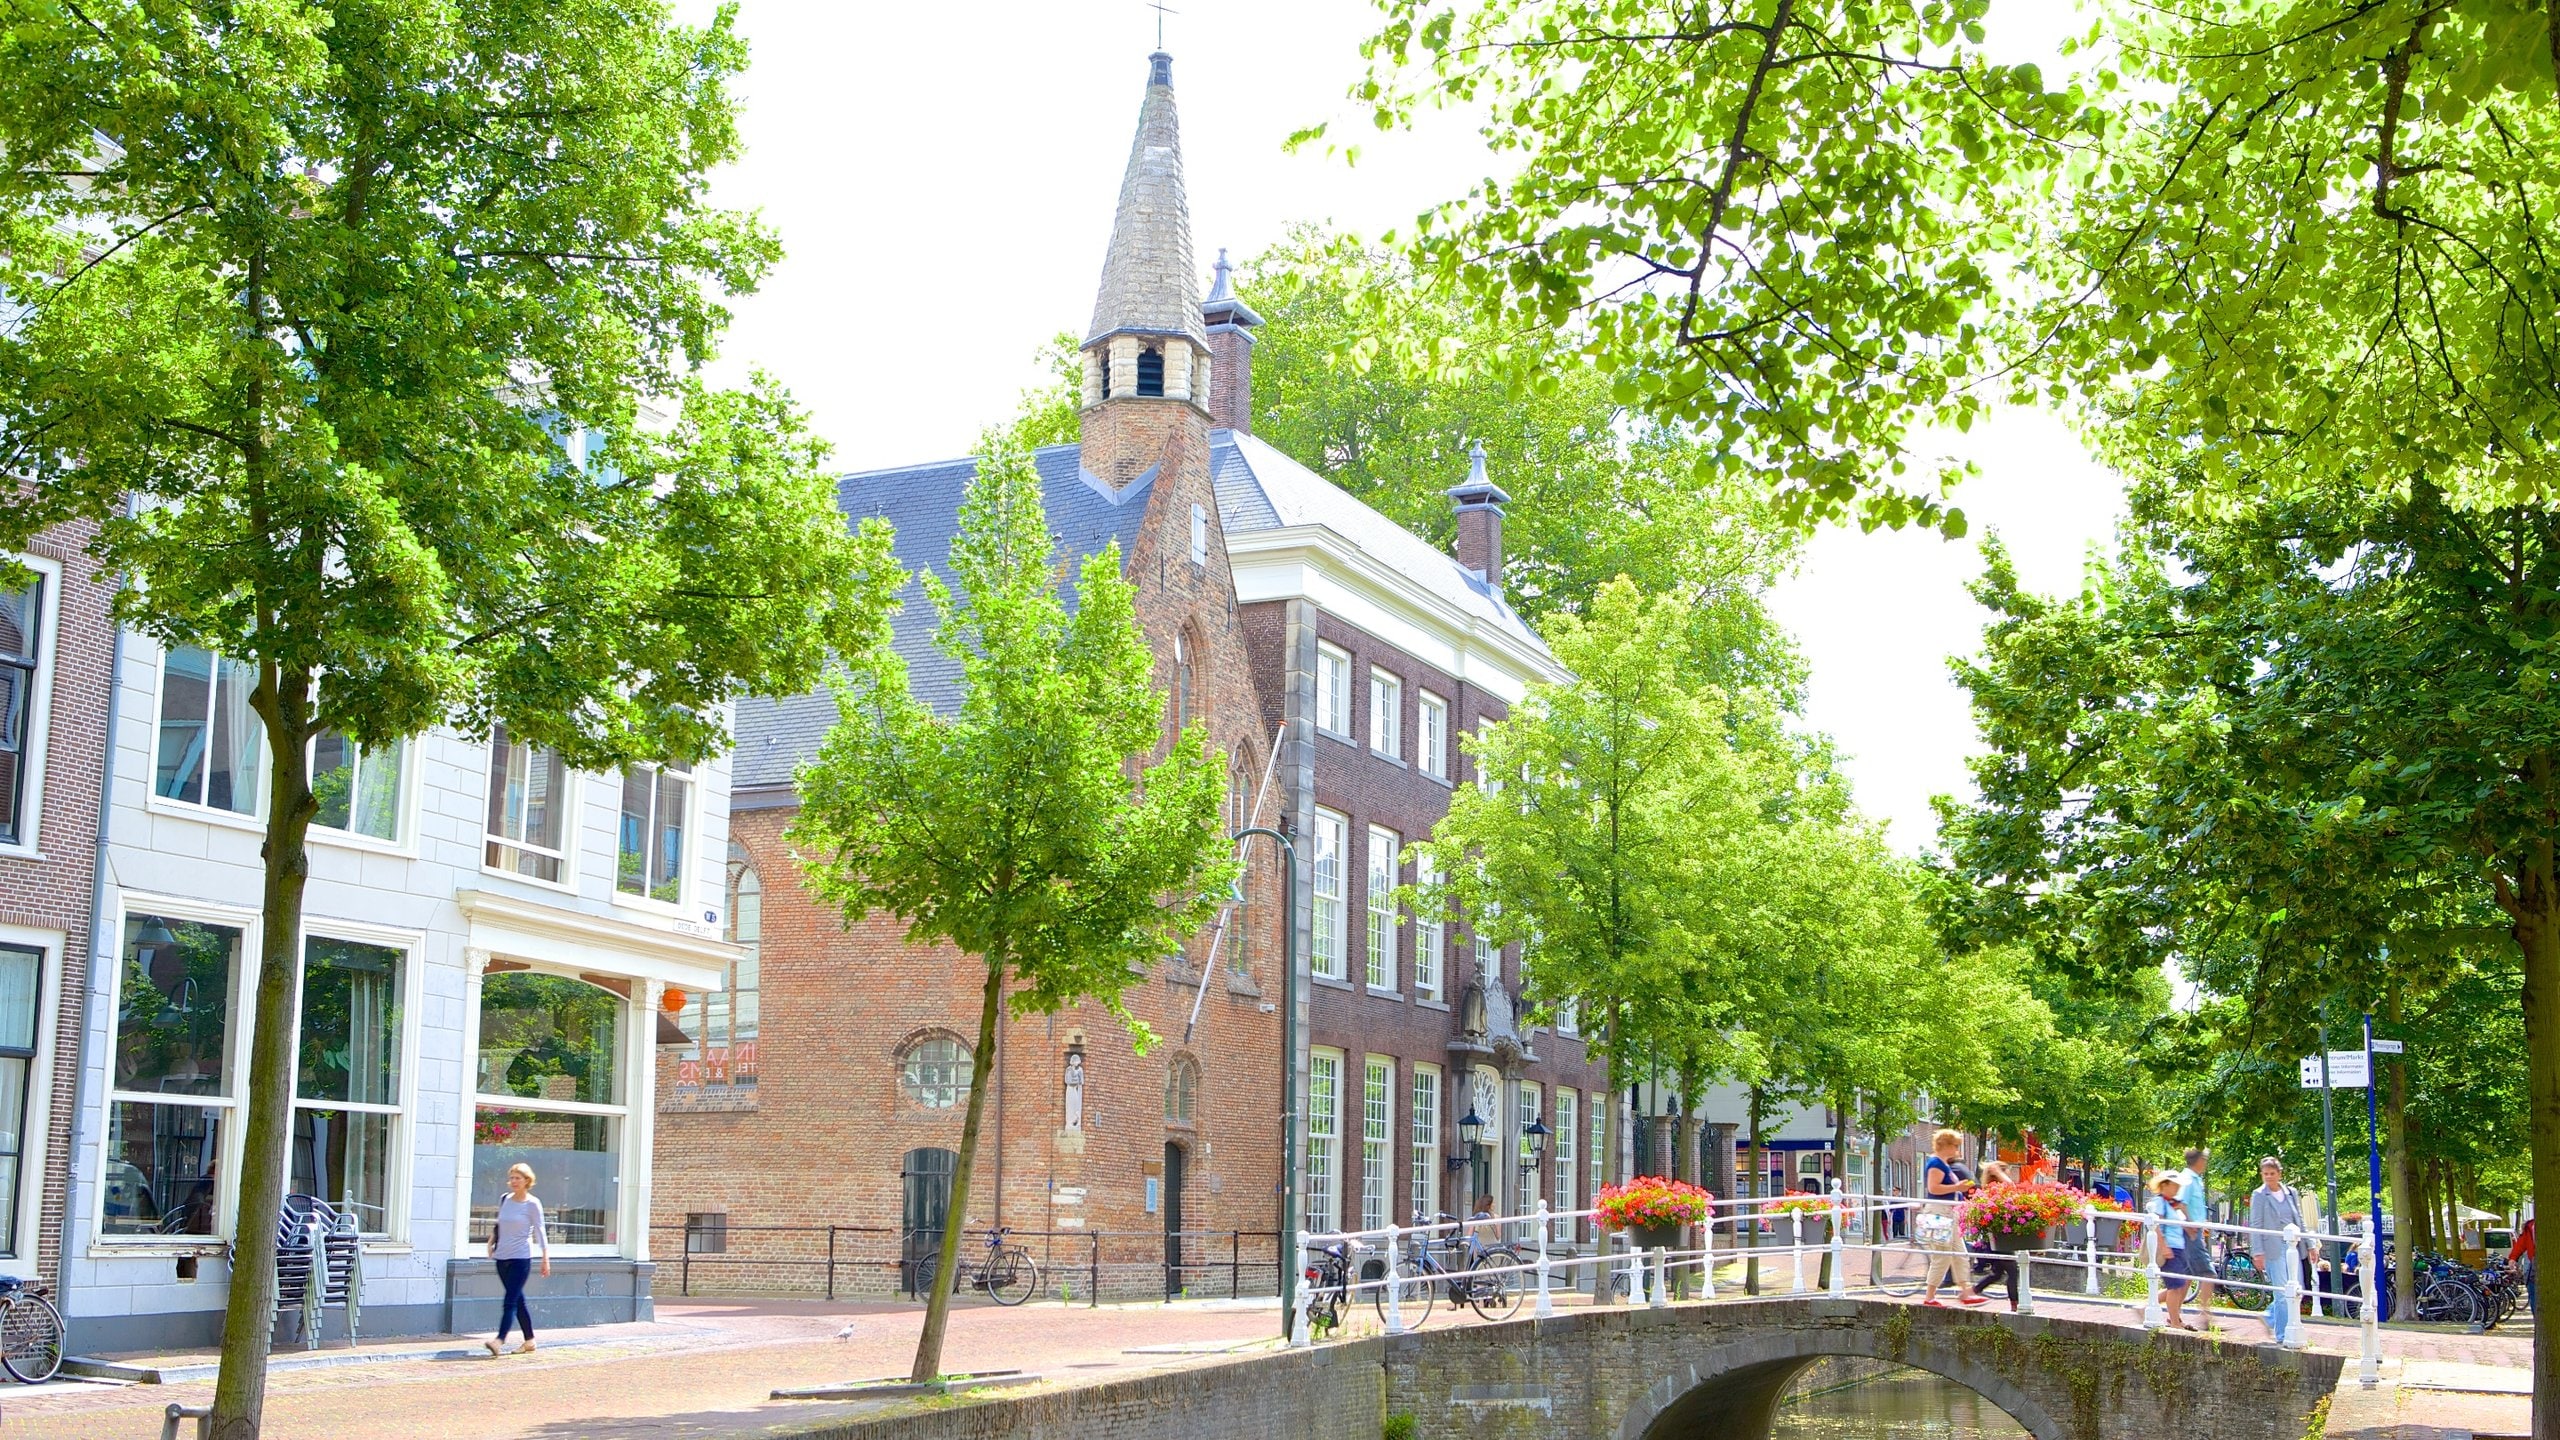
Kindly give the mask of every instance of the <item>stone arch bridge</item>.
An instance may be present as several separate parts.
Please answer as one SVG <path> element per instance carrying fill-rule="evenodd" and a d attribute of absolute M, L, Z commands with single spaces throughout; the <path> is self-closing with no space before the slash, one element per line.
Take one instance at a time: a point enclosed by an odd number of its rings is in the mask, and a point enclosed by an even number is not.
<path fill-rule="evenodd" d="M 846 1422 L 797 1434 L 884 1440 L 1254 1440 L 1275 1436 L 1376 1440 L 1392 1416 L 1412 1415 L 1415 1440 L 1504 1437 L 1520 1440 L 1766 1440 L 1777 1404 L 1797 1374 L 1824 1356 L 1868 1357 L 1934 1372 L 1984 1395 L 2042 1440 L 2158 1440 L 2161 1435 L 2211 1436 L 2215 1440 L 2302 1440 L 2341 1378 L 2343 1358 L 2053 1317 L 2025 1317 L 1861 1299 L 1785 1298 L 1648 1308 L 1575 1309 L 1548 1319 L 1429 1329 L 956 1407 Z"/>

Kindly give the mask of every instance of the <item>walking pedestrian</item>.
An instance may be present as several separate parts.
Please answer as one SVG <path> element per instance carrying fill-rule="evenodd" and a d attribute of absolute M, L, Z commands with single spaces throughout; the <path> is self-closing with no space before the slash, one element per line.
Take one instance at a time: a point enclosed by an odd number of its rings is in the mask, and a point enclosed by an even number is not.
<path fill-rule="evenodd" d="M 2276 1156 L 2266 1156 L 2259 1162 L 2261 1185 L 2251 1193 L 2247 1220 L 2252 1258 L 2268 1285 L 2275 1286 L 2284 1266 L 2299 1274 L 2308 1256 L 2309 1241 L 2299 1237 L 2304 1228 L 2300 1193 L 2284 1181 L 2282 1164 Z M 2279 1292 L 2270 1296 L 2265 1315 L 2270 1341 L 2283 1345 L 2302 1319 Z M 2288 1246 L 2282 1233 L 2289 1225 L 2297 1230 L 2297 1239 Z"/>
<path fill-rule="evenodd" d="M 2209 1158 L 2205 1147 L 2194 1147 L 2184 1152 L 2185 1168 L 2175 1173 L 2179 1185 L 2177 1199 L 2186 1219 L 2198 1226 L 2210 1223 L 2208 1188 L 2204 1172 Z M 2190 1231 L 2187 1255 L 2194 1268 L 2188 1272 L 2195 1282 L 2192 1298 L 2201 1310 L 2204 1326 L 2211 1328 L 2212 1275 L 2210 1242 L 2205 1231 Z"/>
<path fill-rule="evenodd" d="M 1974 1256 L 1971 1265 L 1972 1284 L 1975 1292 L 1987 1298 L 1992 1285 L 1997 1282 L 2004 1287 L 2009 1309 L 2014 1312 L 2019 1308 L 2019 1264 L 2013 1257 L 2000 1252 L 1986 1234 L 1968 1243 L 1967 1248 Z M 1995 1186 L 2015 1183 L 2014 1173 L 2003 1162 L 1992 1160 L 1983 1163 L 1980 1180 L 1982 1186 Z"/>
<path fill-rule="evenodd" d="M 2538 1317 L 2538 1297 L 2536 1287 L 2535 1225 L 2533 1218 L 2527 1218 L 2517 1233 L 2508 1253 L 2510 1263 L 2518 1265 L 2528 1293 L 2528 1317 Z"/>
<path fill-rule="evenodd" d="M 1963 1138 L 1955 1129 L 1939 1129 L 1933 1137 L 1933 1154 L 1924 1167 L 1924 1187 L 1928 1200 L 1939 1202 L 1919 1210 L 1913 1230 L 1929 1253 L 1923 1305 L 1942 1305 L 1937 1296 L 1941 1284 L 1950 1279 L 1957 1283 L 1960 1303 L 1972 1307 L 1986 1302 L 1976 1290 L 1957 1230 L 1955 1206 L 1978 1186 L 1960 1162 Z"/>
<path fill-rule="evenodd" d="M 2192 1331 L 2196 1328 L 2184 1323 L 2182 1311 L 2193 1273 L 2189 1266 L 2183 1207 L 2178 1203 L 2179 1172 L 2164 1169 L 2154 1180 L 2155 1194 L 2147 1209 L 2154 1218 L 2153 1258 L 2160 1272 L 2161 1295 L 2169 1327 Z"/>
<path fill-rule="evenodd" d="M 505 1178 L 509 1194 L 500 1199 L 488 1249 L 504 1291 L 497 1337 L 483 1343 L 493 1356 L 500 1354 L 507 1339 L 511 1322 L 520 1322 L 524 1340 L 514 1353 L 529 1354 L 536 1350 L 534 1328 L 524 1292 L 534 1264 L 535 1246 L 540 1246 L 540 1273 L 547 1278 L 552 1273 L 542 1203 L 531 1193 L 537 1177 L 529 1165 L 519 1162 L 510 1167 Z"/>

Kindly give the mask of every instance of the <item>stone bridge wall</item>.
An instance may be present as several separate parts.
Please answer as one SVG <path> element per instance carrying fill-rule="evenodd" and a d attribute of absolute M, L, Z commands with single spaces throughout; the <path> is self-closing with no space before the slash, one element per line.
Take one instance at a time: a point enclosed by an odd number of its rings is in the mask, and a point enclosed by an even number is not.
<path fill-rule="evenodd" d="M 2230 1440 L 2300 1440 L 2340 1379 L 2342 1358 L 2058 1319 L 2023 1318 L 1859 1300 L 1783 1299 L 1668 1308 L 1582 1310 L 1539 1321 L 1435 1329 L 1400 1337 L 1346 1342 L 1053 1392 L 923 1404 L 907 1411 L 793 1432 L 804 1440 L 1292 1440 L 1375 1440 L 1392 1416 L 1412 1415 L 1415 1440 L 1766 1440 L 1770 1417 L 1793 1380 L 1823 1356 L 1853 1356 L 1930 1370 L 1985 1395 L 2042 1440 L 2159 1440 L 2164 1434 Z"/>

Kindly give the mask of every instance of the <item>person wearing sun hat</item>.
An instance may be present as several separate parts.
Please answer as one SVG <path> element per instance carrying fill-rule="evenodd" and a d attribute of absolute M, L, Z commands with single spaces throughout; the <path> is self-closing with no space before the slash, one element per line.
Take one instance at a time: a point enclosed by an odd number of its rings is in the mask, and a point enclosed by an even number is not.
<path fill-rule="evenodd" d="M 2184 1321 L 2182 1311 L 2191 1277 L 2188 1233 L 2184 1224 L 2185 1212 L 2177 1200 L 2180 1178 L 2176 1171 L 2165 1168 L 2154 1179 L 2154 1195 L 2146 1209 L 2154 1219 L 2153 1253 L 2160 1272 L 2160 1289 L 2169 1327 L 2193 1331 Z"/>

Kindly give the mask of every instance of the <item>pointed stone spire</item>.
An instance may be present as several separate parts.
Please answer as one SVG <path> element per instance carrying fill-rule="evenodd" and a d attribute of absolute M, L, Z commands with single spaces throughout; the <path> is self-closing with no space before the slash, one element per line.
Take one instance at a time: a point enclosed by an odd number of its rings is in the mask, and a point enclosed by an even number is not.
<path fill-rule="evenodd" d="M 1207 348 L 1199 307 L 1180 148 L 1178 120 L 1170 78 L 1171 56 L 1160 51 L 1150 56 L 1150 75 L 1121 192 L 1087 347 L 1115 334 L 1182 335 Z"/>

